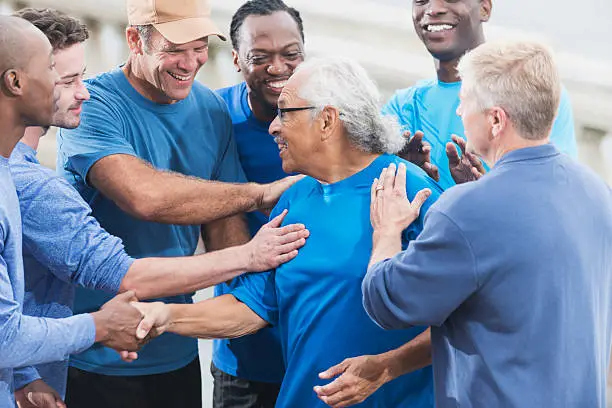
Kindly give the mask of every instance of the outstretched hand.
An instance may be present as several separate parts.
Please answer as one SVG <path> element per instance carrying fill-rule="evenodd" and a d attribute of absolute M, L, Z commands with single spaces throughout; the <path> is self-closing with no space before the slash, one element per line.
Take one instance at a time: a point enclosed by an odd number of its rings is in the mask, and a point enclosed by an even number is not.
<path fill-rule="evenodd" d="M 437 166 L 431 163 L 431 146 L 428 142 L 423 140 L 424 135 L 422 131 L 417 131 L 411 139 L 411 133 L 407 130 L 403 135 L 407 142 L 402 150 L 398 154 L 398 156 L 416 165 L 425 171 L 430 177 L 436 181 L 439 181 L 439 170 Z"/>
<path fill-rule="evenodd" d="M 452 135 L 451 137 L 453 141 L 446 144 L 446 152 L 449 162 L 449 167 L 451 175 L 456 184 L 461 184 L 466 182 L 478 180 L 486 171 L 480 159 L 474 154 L 468 151 L 466 141 L 462 138 L 456 135 Z M 461 151 L 461 157 L 455 145 L 458 145 Z"/>

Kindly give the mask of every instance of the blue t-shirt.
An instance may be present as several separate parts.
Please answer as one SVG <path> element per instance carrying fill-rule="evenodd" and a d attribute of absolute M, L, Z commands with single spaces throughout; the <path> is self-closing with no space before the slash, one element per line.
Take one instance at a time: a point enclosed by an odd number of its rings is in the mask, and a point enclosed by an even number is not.
<path fill-rule="evenodd" d="M 310 237 L 296 258 L 271 272 L 241 276 L 232 294 L 265 320 L 279 328 L 286 366 L 286 372 L 277 403 L 277 407 L 308 408 L 327 406 L 316 397 L 312 387 L 329 382 L 318 378 L 318 374 L 347 358 L 368 354 L 380 354 L 399 347 L 411 340 L 423 331 L 423 326 L 401 331 L 385 332 L 369 319 L 361 304 L 361 283 L 366 272 L 372 247 L 372 228 L 370 222 L 370 191 L 373 180 L 391 163 L 398 163 L 403 160 L 391 155 L 381 155 L 363 170 L 337 183 L 322 184 L 310 177 L 300 180 L 282 196 L 271 216 L 289 209 L 283 224 L 304 223 L 310 231 Z M 365 407 L 433 407 L 432 371 L 429 367 L 403 376 L 383 386 L 360 406 Z M 421 170 L 408 162 L 407 181 L 408 196 L 412 199 L 417 192 L 426 187 L 432 189 L 432 195 L 425 204 L 420 217 L 403 234 L 405 244 L 418 235 L 422 227 L 422 217 L 431 203 L 437 199 L 442 189 Z"/>
<path fill-rule="evenodd" d="M 484 178 L 448 190 L 430 209 L 421 235 L 403 252 L 370 268 L 363 285 L 364 305 L 370 315 L 385 328 L 399 329 L 418 324 L 432 325 L 433 360 L 437 407 L 598 407 L 605 408 L 606 376 L 610 359 L 612 324 L 612 191 L 592 172 L 548 144 L 507 153 Z"/>
<path fill-rule="evenodd" d="M 248 95 L 245 82 L 216 91 L 228 106 L 233 125 L 234 136 L 237 146 L 240 161 L 248 182 L 269 183 L 287 176 L 282 169 L 282 163 L 277 145 L 268 132 L 270 123 L 263 122 L 254 117 L 248 103 Z M 272 327 L 261 330 L 255 334 L 235 339 L 213 340 L 213 364 L 222 371 L 237 377 L 253 381 L 281 383 L 284 373 L 284 366 L 279 336 L 277 328 Z M 268 220 L 267 215 L 257 211 L 246 214 L 252 237 Z M 230 293 L 233 285 L 223 284 L 215 286 L 215 296 Z"/>
<path fill-rule="evenodd" d="M 15 389 L 13 370 L 18 367 L 66 359 L 69 354 L 78 352 L 90 346 L 95 341 L 95 323 L 90 315 L 74 316 L 62 319 L 47 319 L 22 315 L 22 308 L 24 293 L 24 278 L 22 254 L 22 227 L 18 199 L 9 168 L 9 160 L 0 155 L 0 407 L 15 407 L 13 393 Z"/>
<path fill-rule="evenodd" d="M 21 212 L 23 240 L 23 257 L 25 276 L 25 289 L 23 313 L 30 316 L 61 318 L 72 316 L 75 285 L 102 290 L 115 294 L 133 261 L 124 251 L 121 240 L 108 234 L 90 214 L 91 210 L 74 188 L 48 168 L 41 166 L 36 157 L 36 152 L 26 144 L 18 143 L 10 157 L 10 169 L 16 188 Z M 63 397 L 65 393 L 68 361 L 62 360 L 15 371 L 15 387 L 20 388 L 40 377 Z"/>
<path fill-rule="evenodd" d="M 393 115 L 397 117 L 402 128 L 409 131 L 413 134 L 417 131 L 423 131 L 424 139 L 431 144 L 431 160 L 439 169 L 440 179 L 439 183 L 442 188 L 446 189 L 456 184 L 451 176 L 445 149 L 447 143 L 451 141 L 452 133 L 465 138 L 464 130 L 461 118 L 455 113 L 460 102 L 459 93 L 462 82 L 446 83 L 436 80 L 419 81 L 415 86 L 397 91 L 383 109 L 383 114 Z M 577 157 L 577 152 L 573 116 L 571 105 L 567 91 L 563 88 L 558 114 L 551 133 L 551 141 L 563 152 L 573 157 Z"/>
<path fill-rule="evenodd" d="M 231 121 L 225 103 L 213 92 L 201 84 L 196 82 L 187 98 L 174 104 L 157 104 L 145 98 L 132 87 L 121 70 L 116 69 L 85 82 L 92 98 L 84 103 L 80 126 L 76 129 L 60 131 L 58 137 L 58 170 L 79 192 L 92 208 L 92 214 L 109 233 L 122 238 L 127 253 L 134 258 L 187 256 L 194 254 L 200 233 L 200 226 L 171 225 L 140 220 L 128 214 L 86 182 L 89 169 L 101 158 L 115 154 L 126 154 L 141 158 L 160 170 L 168 170 L 205 179 L 233 182 L 245 181 L 232 135 Z M 195 358 L 198 352 L 196 339 L 166 333 L 148 344 L 140 351 L 138 360 L 132 363 L 123 362 L 116 351 L 99 346 L 71 359 L 71 364 L 80 369 L 108 375 L 142 375 L 169 372 L 185 366 Z M 75 312 L 95 310 L 110 298 L 107 293 L 77 288 Z M 168 303 L 192 303 L 191 294 L 159 299 Z"/>

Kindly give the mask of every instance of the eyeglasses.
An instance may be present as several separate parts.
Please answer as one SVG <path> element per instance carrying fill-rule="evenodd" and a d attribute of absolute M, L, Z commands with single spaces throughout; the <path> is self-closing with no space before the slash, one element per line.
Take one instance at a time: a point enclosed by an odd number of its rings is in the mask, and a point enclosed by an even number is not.
<path fill-rule="evenodd" d="M 302 107 L 282 108 L 277 108 L 277 114 L 280 120 L 284 120 L 284 114 L 288 112 L 292 112 L 305 110 L 309 110 L 316 109 L 316 107 L 312 106 L 305 106 L 307 107 Z"/>

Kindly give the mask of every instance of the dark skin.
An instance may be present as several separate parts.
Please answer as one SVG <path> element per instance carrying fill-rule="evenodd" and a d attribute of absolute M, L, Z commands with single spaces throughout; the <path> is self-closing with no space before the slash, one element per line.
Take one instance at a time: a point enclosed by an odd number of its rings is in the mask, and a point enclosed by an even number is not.
<path fill-rule="evenodd" d="M 282 87 L 283 82 L 287 81 L 299 64 L 304 61 L 304 44 L 297 24 L 290 14 L 283 11 L 279 11 L 267 16 L 252 15 L 245 19 L 240 29 L 238 48 L 233 50 L 233 62 L 238 71 L 242 73 L 247 85 L 248 91 L 249 103 L 255 117 L 264 122 L 271 122 L 276 116 L 277 103 Z"/>
<path fill-rule="evenodd" d="M 438 80 L 447 83 L 451 83 L 460 81 L 457 69 L 458 62 L 464 54 L 485 42 L 482 23 L 487 22 L 490 18 L 492 7 L 492 0 L 413 0 L 413 22 L 416 33 L 434 59 Z M 474 170 L 480 172 L 478 177 L 485 173 L 481 164 L 476 167 L 473 154 L 467 157 L 460 156 L 455 143 L 449 142 L 446 147 L 451 175 L 457 184 L 475 180 L 476 176 Z M 435 180 L 439 180 L 437 169 L 429 160 L 430 146 L 418 136 L 422 132 L 418 132 L 400 153 L 400 156 L 420 166 Z M 443 30 L 431 30 L 432 26 L 436 27 L 445 26 Z M 462 153 L 466 151 L 465 141 L 463 145 L 459 145 Z"/>

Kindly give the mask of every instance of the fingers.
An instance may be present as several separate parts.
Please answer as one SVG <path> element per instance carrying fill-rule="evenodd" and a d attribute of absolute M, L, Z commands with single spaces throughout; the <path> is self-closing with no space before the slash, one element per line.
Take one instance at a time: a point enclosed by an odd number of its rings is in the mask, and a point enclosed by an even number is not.
<path fill-rule="evenodd" d="M 478 178 L 486 173 L 486 171 L 482 162 L 475 154 L 469 152 L 465 154 L 467 156 L 470 163 L 476 170 L 479 174 L 477 178 Z"/>
<path fill-rule="evenodd" d="M 115 300 L 128 303 L 129 302 L 136 302 L 139 300 L 136 296 L 134 291 L 129 290 L 124 292 L 123 292 L 115 296 Z"/>
<path fill-rule="evenodd" d="M 407 169 L 405 163 L 400 163 L 398 167 L 397 173 L 395 177 L 393 188 L 397 194 L 405 196 L 406 194 L 406 173 Z"/>
<path fill-rule="evenodd" d="M 305 237 L 306 239 L 309 235 L 309 231 L 307 229 L 303 229 L 299 231 L 286 234 L 279 237 L 279 244 L 284 246 L 286 244 L 291 244 L 300 241 L 304 241 L 305 243 Z M 304 244 L 300 245 L 301 246 Z"/>
<path fill-rule="evenodd" d="M 411 132 L 407 130 L 405 131 L 404 131 L 402 135 L 407 142 L 409 142 L 411 137 Z"/>
<path fill-rule="evenodd" d="M 324 386 L 314 386 L 314 390 L 319 397 L 328 397 L 333 395 L 343 390 L 346 385 L 342 376 L 340 376 L 330 383 Z M 324 400 L 324 402 L 328 402 Z"/>
<path fill-rule="evenodd" d="M 383 176 L 381 173 L 381 180 L 383 187 L 383 191 L 390 192 L 393 190 L 393 187 L 395 180 L 396 165 L 393 163 L 391 163 L 386 170 L 387 170 L 384 174 Z"/>
<path fill-rule="evenodd" d="M 305 229 L 305 225 L 303 224 L 297 223 L 299 224 L 293 224 L 287 225 L 281 228 L 279 228 L 277 232 L 280 236 L 289 234 L 294 232 L 301 231 Z"/>
<path fill-rule="evenodd" d="M 138 357 L 138 353 L 124 350 L 125 351 L 118 351 L 122 360 L 129 363 L 135 361 Z"/>
<path fill-rule="evenodd" d="M 425 162 L 423 168 L 427 175 L 433 179 L 438 183 L 440 179 L 439 174 L 439 170 L 437 166 L 429 162 L 426 163 Z"/>
<path fill-rule="evenodd" d="M 455 167 L 459 165 L 460 161 L 460 157 L 455 144 L 449 141 L 446 145 L 446 154 L 448 158 L 449 163 L 449 167 Z"/>
<path fill-rule="evenodd" d="M 472 173 L 476 180 L 480 179 L 484 174 L 485 173 L 481 173 L 476 167 L 472 167 L 471 169 Z"/>
<path fill-rule="evenodd" d="M 298 250 L 295 250 L 290 252 L 279 255 L 276 258 L 276 267 L 287 262 L 288 262 L 293 259 L 299 254 Z"/>
<path fill-rule="evenodd" d="M 379 186 L 379 179 L 377 178 L 375 178 L 371 186 L 371 212 L 374 208 L 376 195 L 377 189 L 378 184 Z"/>
<path fill-rule="evenodd" d="M 277 228 L 281 226 L 282 222 L 289 211 L 286 208 L 282 213 L 275 217 L 266 224 L 263 226 L 267 227 L 272 228 Z"/>
<path fill-rule="evenodd" d="M 421 131 L 416 131 L 414 135 L 410 141 L 410 143 L 415 145 L 419 147 L 418 148 L 422 150 L 423 148 L 423 141 L 424 133 Z"/>
<path fill-rule="evenodd" d="M 427 188 L 423 189 L 418 192 L 413 200 L 410 205 L 413 210 L 417 216 L 418 218 L 418 215 L 422 206 L 429 197 L 431 194 L 431 190 Z"/>
<path fill-rule="evenodd" d="M 466 140 L 454 134 L 450 136 L 454 143 L 455 143 L 460 147 L 462 155 L 466 153 L 467 149 L 467 144 Z"/>
<path fill-rule="evenodd" d="M 145 339 L 156 323 L 157 315 L 155 305 L 148 303 L 132 302 L 131 304 L 136 308 L 142 313 L 144 317 L 139 324 L 136 330 L 136 337 L 140 340 Z"/>
<path fill-rule="evenodd" d="M 341 363 L 329 368 L 326 371 L 319 373 L 319 378 L 324 379 L 330 379 L 339 375 L 343 373 L 346 369 L 347 364 L 347 360 L 345 360 L 341 362 Z"/>

